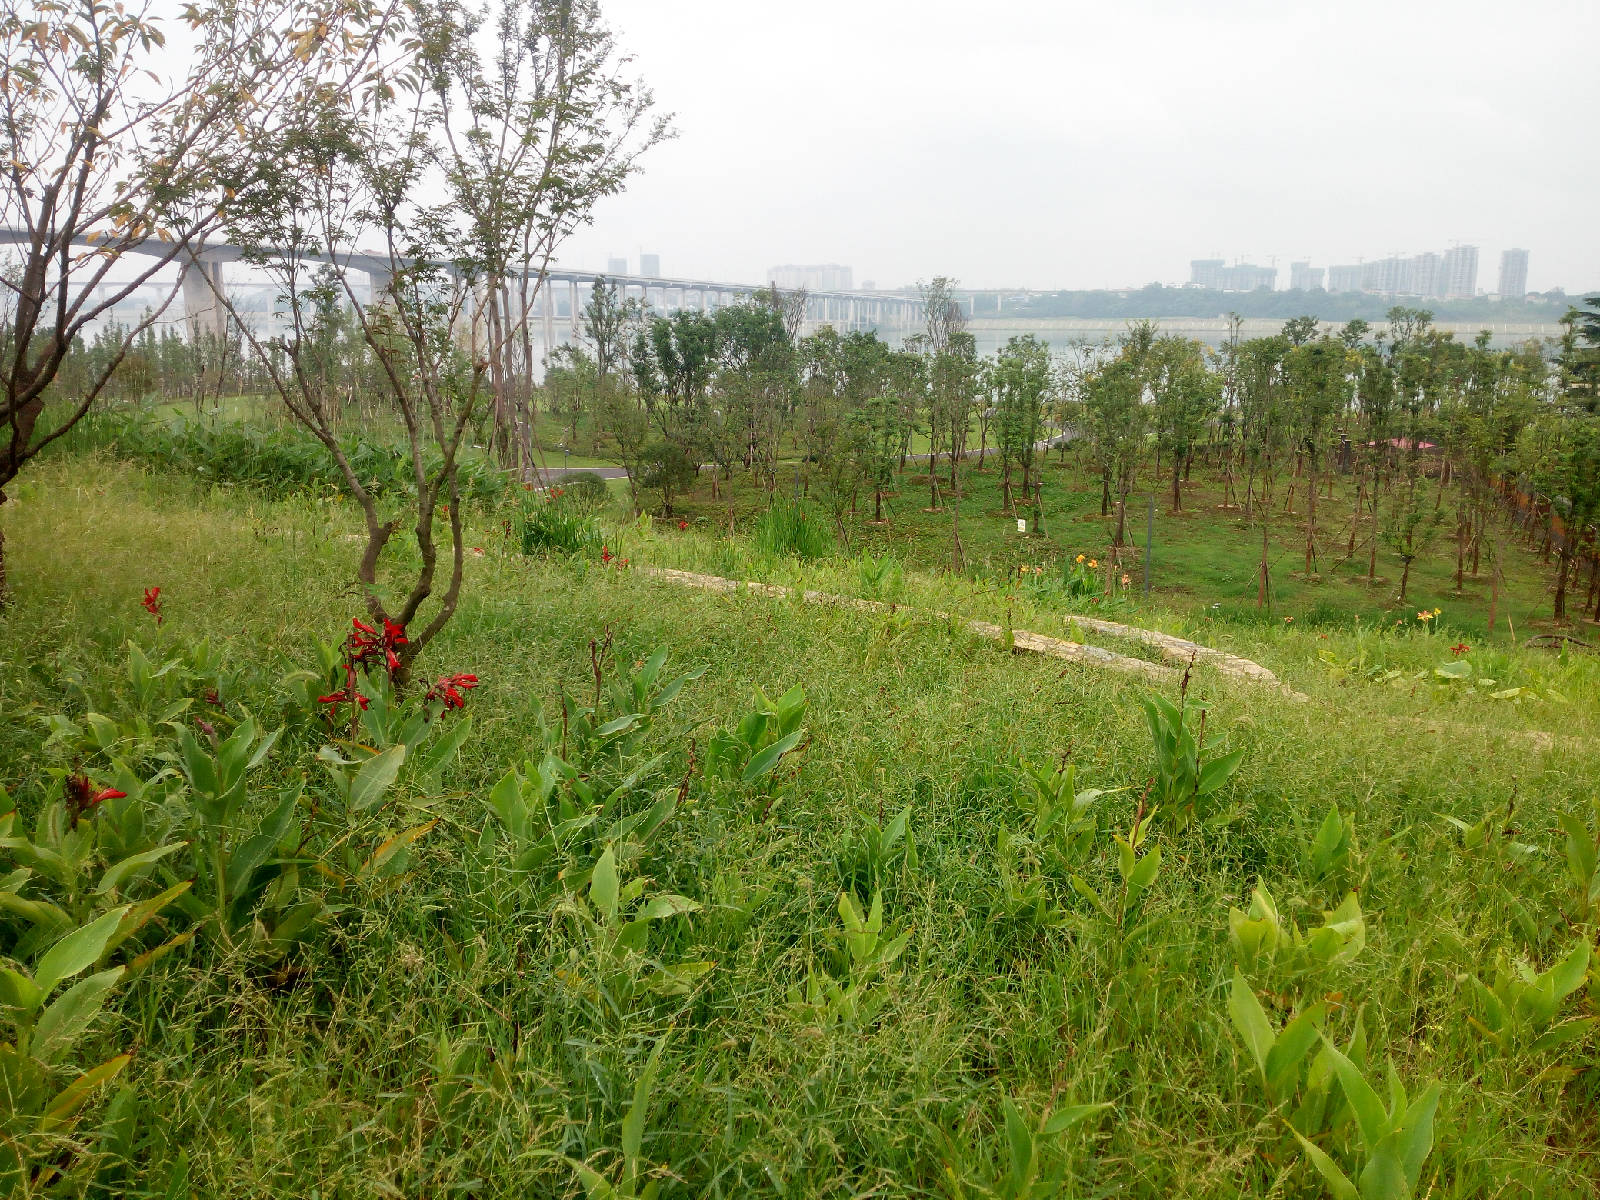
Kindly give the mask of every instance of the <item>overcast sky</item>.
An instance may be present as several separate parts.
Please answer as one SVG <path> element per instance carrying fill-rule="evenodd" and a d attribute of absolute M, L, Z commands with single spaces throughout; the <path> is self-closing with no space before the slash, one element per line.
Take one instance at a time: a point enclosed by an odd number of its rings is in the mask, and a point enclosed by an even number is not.
<path fill-rule="evenodd" d="M 1600 164 L 1589 106 L 1600 23 L 1598 0 L 1341 0 L 1102 0 L 794 0 L 602 0 L 610 21 L 680 134 L 645 158 L 645 173 L 568 244 L 564 264 L 603 267 L 606 254 L 660 253 L 663 273 L 755 282 L 774 264 L 839 262 L 884 288 L 947 273 L 969 286 L 1114 287 L 1186 281 L 1191 257 L 1277 261 L 1284 287 L 1291 258 L 1327 265 L 1471 243 L 1480 246 L 1479 287 L 1493 290 L 1502 248 L 1530 249 L 1530 289 L 1600 287 Z"/>

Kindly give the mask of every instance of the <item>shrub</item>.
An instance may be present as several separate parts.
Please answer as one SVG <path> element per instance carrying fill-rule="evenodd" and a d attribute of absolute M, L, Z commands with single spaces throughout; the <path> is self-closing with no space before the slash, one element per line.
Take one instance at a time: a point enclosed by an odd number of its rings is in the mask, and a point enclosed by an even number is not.
<path fill-rule="evenodd" d="M 778 498 L 758 519 L 754 531 L 754 545 L 760 553 L 775 556 L 793 556 L 805 559 L 825 557 L 832 551 L 834 543 L 825 522 L 814 507 L 803 501 Z"/>
<path fill-rule="evenodd" d="M 560 485 L 569 501 L 581 508 L 591 510 L 603 507 L 610 499 L 609 487 L 604 477 L 593 471 L 579 471 L 561 477 Z"/>
<path fill-rule="evenodd" d="M 99 414 L 84 422 L 75 446 L 94 446 L 121 458 L 163 471 L 194 476 L 217 484 L 250 486 L 275 496 L 342 490 L 345 482 L 331 456 L 315 438 L 299 429 L 267 429 L 244 423 L 202 424 L 179 419 L 164 422 L 142 411 L 124 409 Z M 377 442 L 357 432 L 342 439 L 352 470 L 376 497 L 412 494 L 416 487 L 408 450 L 396 443 Z M 458 463 L 458 484 L 463 499 L 484 500 L 499 494 L 503 485 L 498 472 L 480 460 Z M 437 469 L 439 462 L 431 461 L 428 469 Z"/>

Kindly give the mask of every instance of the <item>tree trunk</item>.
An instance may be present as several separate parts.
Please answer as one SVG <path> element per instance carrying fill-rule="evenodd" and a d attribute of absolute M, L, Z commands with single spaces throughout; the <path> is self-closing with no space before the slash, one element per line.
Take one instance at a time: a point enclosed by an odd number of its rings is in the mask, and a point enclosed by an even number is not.
<path fill-rule="evenodd" d="M 1181 497 L 1180 482 L 1182 461 L 1180 457 L 1175 454 L 1173 458 L 1172 491 L 1173 512 L 1181 512 Z"/>
<path fill-rule="evenodd" d="M 1265 607 L 1267 603 L 1269 587 L 1269 533 L 1267 521 L 1263 521 L 1262 526 L 1261 554 L 1259 566 L 1258 591 L 1258 599 L 1257 604 L 1258 610 Z"/>
<path fill-rule="evenodd" d="M 1403 568 L 1402 579 L 1400 587 L 1399 598 L 1400 602 L 1404 603 L 1406 599 L 1406 594 L 1408 585 L 1409 573 L 1413 560 L 1412 556 L 1403 556 Z"/>
<path fill-rule="evenodd" d="M 1308 490 L 1308 510 L 1306 526 L 1306 536 L 1304 573 L 1308 580 L 1316 567 L 1315 528 L 1317 492 L 1315 477 L 1315 468 L 1314 463 Z"/>
<path fill-rule="evenodd" d="M 1554 620 L 1558 623 L 1565 623 L 1567 619 L 1566 606 L 1566 595 L 1568 588 L 1572 555 L 1570 547 L 1562 547 L 1559 552 L 1557 578 L 1554 596 Z"/>

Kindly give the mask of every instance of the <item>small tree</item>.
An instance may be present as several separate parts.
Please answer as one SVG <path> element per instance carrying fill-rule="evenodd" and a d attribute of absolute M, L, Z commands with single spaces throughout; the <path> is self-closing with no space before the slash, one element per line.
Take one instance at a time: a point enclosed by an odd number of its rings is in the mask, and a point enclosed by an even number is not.
<path fill-rule="evenodd" d="M 0 21 L 0 225 L 20 232 L 13 269 L 0 272 L 6 330 L 0 341 L 0 497 L 24 465 L 88 414 L 135 345 L 162 315 L 180 288 L 175 280 L 132 326 L 120 327 L 94 370 L 67 390 L 52 387 L 80 339 L 167 267 L 184 264 L 219 226 L 226 208 L 247 198 L 262 174 L 253 156 L 258 135 L 277 127 L 292 99 L 312 83 L 347 91 L 368 68 L 370 45 L 390 17 L 385 9 L 312 0 L 263 0 L 247 5 L 208 0 L 184 6 L 181 20 L 199 39 L 191 55 L 167 50 L 163 25 L 146 7 L 126 8 L 99 0 L 67 0 L 61 3 L 5 6 Z M 0 597 L 5 591 L 4 542 L 0 533 Z"/>
<path fill-rule="evenodd" d="M 406 629 L 396 682 L 454 614 L 461 590 L 464 543 L 458 468 L 465 433 L 487 390 L 498 406 L 504 399 L 519 340 L 527 369 L 526 303 L 507 311 L 502 302 L 513 273 L 525 280 L 534 256 L 542 263 L 599 198 L 617 190 L 635 166 L 631 148 L 649 95 L 618 74 L 614 48 L 593 4 L 556 0 L 508 0 L 500 13 L 498 59 L 488 67 L 476 56 L 477 19 L 446 0 L 412 0 L 407 34 L 384 42 L 366 87 L 352 91 L 319 86 L 297 97 L 280 133 L 255 147 L 263 167 L 249 196 L 229 209 L 229 229 L 279 287 L 290 331 L 278 339 L 247 334 L 284 405 L 328 450 L 363 514 L 367 541 L 356 572 L 371 617 Z M 311 363 L 325 324 L 348 307 L 408 439 L 411 496 L 386 510 L 354 469 L 334 429 L 335 399 Z M 414 575 L 392 591 L 379 582 L 379 560 L 401 526 L 409 524 L 419 559 Z M 439 590 L 439 522 L 447 529 L 447 579 Z M 524 422 L 517 444 L 523 465 L 531 461 L 531 427 Z M 372 298 L 363 301 L 352 277 L 355 270 L 372 275 Z M 411 627 L 429 601 L 432 613 L 421 631 Z M 375 243 L 384 251 L 358 260 L 361 245 Z"/>

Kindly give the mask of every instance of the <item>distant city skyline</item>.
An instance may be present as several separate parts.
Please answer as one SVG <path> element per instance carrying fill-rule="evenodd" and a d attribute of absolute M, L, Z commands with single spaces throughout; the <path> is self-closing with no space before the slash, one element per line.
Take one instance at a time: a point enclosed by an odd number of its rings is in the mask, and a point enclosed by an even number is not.
<path fill-rule="evenodd" d="M 659 249 L 668 275 L 756 281 L 771 263 L 846 263 L 887 290 L 945 274 L 972 288 L 1094 289 L 1183 282 L 1190 258 L 1219 257 L 1275 266 L 1345 264 L 1463 243 L 1479 245 L 1486 277 L 1508 246 L 1530 250 L 1529 288 L 1600 289 L 1600 240 L 1592 236 L 1593 197 L 1600 193 L 1600 156 L 1582 150 L 1590 49 L 1600 38 L 1600 5 L 1587 0 L 1528 0 L 1514 10 L 1482 0 L 1439 6 L 1358 0 L 1334 7 L 1228 0 L 1200 6 L 1171 0 L 1126 0 L 1118 4 L 998 0 L 979 18 L 956 0 L 927 0 L 910 20 L 903 5 L 821 0 L 799 7 L 701 0 L 692 19 L 652 0 L 602 0 L 607 19 L 679 135 L 643 158 L 644 173 L 602 204 L 562 253 L 562 262 L 597 269 L 617 245 Z"/>

